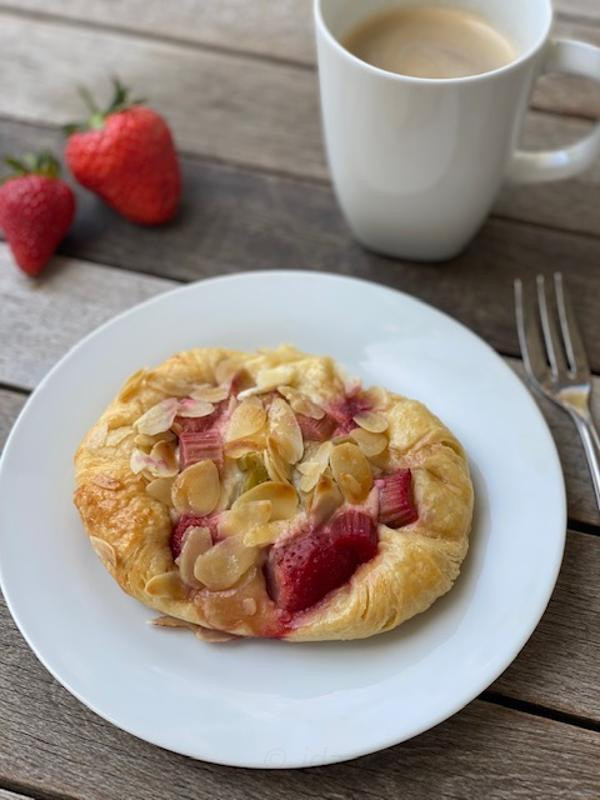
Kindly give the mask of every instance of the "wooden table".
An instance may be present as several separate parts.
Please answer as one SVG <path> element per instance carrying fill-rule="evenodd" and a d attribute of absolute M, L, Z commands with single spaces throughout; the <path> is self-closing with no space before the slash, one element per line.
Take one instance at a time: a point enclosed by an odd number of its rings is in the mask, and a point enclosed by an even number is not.
<path fill-rule="evenodd" d="M 600 373 L 599 301 L 600 291 L 600 164 L 579 179 L 559 184 L 505 190 L 480 235 L 464 255 L 445 266 L 425 266 L 385 259 L 366 253 L 352 241 L 337 209 L 328 182 L 320 135 L 309 0 L 121 0 L 11 0 L 0 4 L 0 153 L 5 154 L 43 147 L 62 148 L 61 124 L 82 114 L 74 85 L 79 82 L 108 93 L 106 76 L 115 70 L 169 118 L 182 155 L 186 191 L 180 218 L 162 230 L 145 230 L 129 225 L 81 190 L 76 224 L 55 261 L 40 280 L 32 283 L 13 268 L 6 246 L 0 242 L 0 431 L 3 439 L 29 393 L 52 364 L 84 334 L 115 313 L 179 283 L 242 270 L 294 267 L 355 275 L 407 291 L 447 311 L 485 338 L 520 375 L 522 371 L 513 321 L 512 279 L 563 270 L 573 293 L 595 371 Z M 413 740 L 380 753 L 341 765 L 295 771 L 267 772 L 230 769 L 192 761 L 143 743 L 97 718 L 53 680 L 28 649 L 3 605 L 0 610 L 0 800 L 78 798 L 278 798 L 561 798 L 590 800 L 600 794 L 600 706 L 598 658 L 600 641 L 600 523 L 580 446 L 569 422 L 557 410 L 541 405 L 558 443 L 568 488 L 569 524 L 565 560 L 554 596 L 540 625 L 516 661 L 494 685 L 454 718 Z M 524 139 L 536 148 L 578 137 L 600 113 L 600 92 L 584 82 L 566 78 L 542 82 L 536 92 Z M 600 44 L 599 0 L 557 0 L 557 31 Z"/>

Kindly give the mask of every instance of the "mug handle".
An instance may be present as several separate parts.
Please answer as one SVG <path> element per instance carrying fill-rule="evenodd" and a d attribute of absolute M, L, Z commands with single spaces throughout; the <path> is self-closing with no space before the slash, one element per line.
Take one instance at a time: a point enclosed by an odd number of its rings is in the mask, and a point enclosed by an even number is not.
<path fill-rule="evenodd" d="M 571 146 L 560 149 L 536 152 L 516 151 L 509 165 L 508 180 L 520 184 L 536 183 L 559 180 L 575 176 L 590 167 L 600 155 L 600 123 L 598 123 L 593 132 Z M 554 39 L 549 45 L 540 75 L 560 72 L 589 77 L 600 81 L 600 48 L 583 42 L 565 39 Z"/>

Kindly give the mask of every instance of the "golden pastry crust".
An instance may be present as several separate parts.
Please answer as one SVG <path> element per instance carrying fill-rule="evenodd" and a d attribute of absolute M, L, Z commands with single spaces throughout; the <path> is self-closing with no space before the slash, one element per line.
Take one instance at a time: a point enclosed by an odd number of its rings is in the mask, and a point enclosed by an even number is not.
<path fill-rule="evenodd" d="M 309 356 L 287 346 L 248 354 L 219 348 L 195 349 L 177 354 L 156 368 L 135 372 L 83 440 L 75 456 L 76 489 L 74 499 L 95 550 L 123 590 L 155 610 L 188 623 L 241 636 L 271 636 L 298 641 L 364 638 L 391 629 L 427 608 L 452 587 L 467 551 L 473 506 L 473 492 L 466 456 L 460 444 L 442 423 L 420 403 L 379 389 L 365 391 L 348 385 L 330 358 Z M 240 447 L 248 438 L 228 441 L 233 409 L 243 401 L 265 408 L 266 428 L 253 434 L 259 446 L 267 447 L 265 437 L 274 423 L 273 398 L 289 409 L 275 387 L 290 387 L 330 414 L 352 395 L 368 401 L 375 416 L 365 422 L 369 428 L 386 426 L 384 432 L 366 434 L 368 461 L 375 477 L 409 469 L 418 519 L 397 529 L 379 522 L 377 554 L 357 567 L 351 578 L 306 609 L 284 614 L 269 594 L 262 566 L 274 538 L 284 542 L 314 511 L 314 489 L 303 492 L 298 463 L 287 474 L 300 500 L 296 514 L 286 521 L 268 523 L 276 533 L 263 545 L 251 547 L 250 565 L 232 585 L 209 589 L 193 578 L 184 583 L 170 545 L 176 511 L 147 492 L 147 485 L 158 474 L 131 470 L 135 460 L 148 456 L 158 441 L 163 440 L 169 450 L 173 433 L 143 434 L 138 429 L 141 416 L 159 403 L 175 396 L 180 401 L 204 385 L 228 387 L 233 379 L 241 396 L 221 402 L 228 407 L 220 429 L 226 442 L 223 463 L 219 464 L 219 498 L 214 511 L 227 509 L 240 489 Z M 301 461 L 309 470 L 317 457 L 318 444 L 304 442 Z M 369 510 L 377 500 L 377 489 L 367 486 L 355 506 Z M 349 432 L 335 430 L 336 444 L 356 448 L 352 430 L 360 428 L 352 421 Z M 160 461 L 164 486 L 173 480 L 168 461 Z M 359 485 L 351 480 L 344 492 L 348 508 L 348 497 Z M 386 448 L 373 456 L 378 447 L 379 435 Z M 334 463 L 324 461 L 328 475 Z M 298 398 L 288 394 L 292 406 Z"/>

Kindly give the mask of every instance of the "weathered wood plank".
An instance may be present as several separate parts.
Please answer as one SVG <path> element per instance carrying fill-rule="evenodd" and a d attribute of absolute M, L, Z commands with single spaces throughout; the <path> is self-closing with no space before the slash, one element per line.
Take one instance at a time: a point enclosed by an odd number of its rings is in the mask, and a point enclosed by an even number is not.
<path fill-rule="evenodd" d="M 132 84 L 169 118 L 180 148 L 194 154 L 323 179 L 326 175 L 319 119 L 316 78 L 313 71 L 245 56 L 184 47 L 173 43 L 144 39 L 127 34 L 69 25 L 59 22 L 31 19 L 0 10 L 0 45 L 4 58 L 4 68 L 0 73 L 0 114 L 30 122 L 61 124 L 81 116 L 82 108 L 74 84 L 82 81 L 95 90 L 108 92 L 107 77 L 118 63 L 122 78 Z M 540 91 L 541 105 L 557 111 L 567 102 L 578 113 L 594 114 L 600 110 L 600 93 L 575 92 L 569 82 L 567 90 L 561 89 L 562 84 L 553 81 Z"/>
<path fill-rule="evenodd" d="M 8 390 L 0 389 L 0 454 L 13 424 L 25 402 L 26 396 L 22 394 Z"/>
<path fill-rule="evenodd" d="M 76 260 L 59 258 L 39 282 L 32 282 L 12 268 L 6 245 L 0 246 L 0 294 L 3 298 L 3 313 L 0 317 L 0 340 L 7 343 L 0 351 L 0 381 L 31 389 L 55 361 L 84 335 L 108 318 L 137 302 L 174 286 L 173 282 Z M 548 403 L 542 401 L 542 409 L 556 437 L 567 481 L 569 500 L 569 512 L 572 519 L 593 524 L 600 524 L 600 516 L 597 512 L 587 471 L 578 440 L 568 418 Z M 376 280 L 407 289 L 407 281 L 386 279 L 384 273 L 375 272 L 370 275 Z M 600 420 L 600 379 L 596 379 L 596 390 L 593 396 L 596 415 Z M 510 304 L 510 285 L 508 281 L 506 303 Z M 517 370 L 521 367 L 518 361 L 510 361 Z M 420 281 L 415 280 L 415 285 L 422 286 L 423 276 Z M 431 279 L 436 281 L 436 274 L 430 272 Z M 364 271 L 363 276 L 368 278 L 370 273 Z"/>
<path fill-rule="evenodd" d="M 591 800 L 599 780 L 597 752 L 600 736 L 587 730 L 478 701 L 440 726 L 407 743 L 346 764 L 296 771 L 233 770 L 187 759 L 149 745 L 109 725 L 80 704 L 50 677 L 25 645 L 1 603 L 0 616 L 0 714 L 3 721 L 0 754 L 0 779 L 49 793 L 93 800 L 185 798 L 236 800 L 243 798 L 315 798 L 337 800 L 341 797 L 402 797 L 408 800 L 453 799 L 484 796 L 501 800 L 544 796 L 545 800 Z"/>
<path fill-rule="evenodd" d="M 54 0 L 50 9 L 46 0 L 9 0 L 2 3 L 2 7 L 17 11 L 27 11 L 85 23 L 112 26 L 136 33 L 175 39 L 182 42 L 230 49 L 312 65 L 316 61 L 312 20 L 312 0 L 280 0 L 276 3 L 265 0 L 253 0 L 252 4 L 243 0 L 222 0 L 218 3 L 207 3 L 200 0 L 179 0 L 175 9 L 160 0 L 129 0 L 119 3 L 108 0 Z M 555 9 L 561 14 L 588 18 L 593 21 L 600 21 L 600 10 L 595 0 L 554 0 Z M 562 25 L 565 20 L 559 18 L 558 25 Z"/>
<path fill-rule="evenodd" d="M 12 792 L 6 790 L 0 789 L 0 800 L 29 800 L 29 797 L 25 795 L 19 794 Z"/>
<path fill-rule="evenodd" d="M 600 572 L 600 537 L 585 534 L 569 532 L 561 571 L 556 588 L 545 615 L 521 654 L 491 688 L 505 695 L 600 721 L 600 695 L 598 691 L 598 653 L 600 649 L 600 596 L 598 592 L 598 576 Z"/>

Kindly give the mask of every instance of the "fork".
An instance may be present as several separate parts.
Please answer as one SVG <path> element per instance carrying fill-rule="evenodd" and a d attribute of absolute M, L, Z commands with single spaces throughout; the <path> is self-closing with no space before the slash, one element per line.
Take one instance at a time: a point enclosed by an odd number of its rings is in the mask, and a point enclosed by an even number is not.
<path fill-rule="evenodd" d="M 514 281 L 517 329 L 527 377 L 535 389 L 569 414 L 575 425 L 582 441 L 594 487 L 597 505 L 600 511 L 600 437 L 590 412 L 591 374 L 589 364 L 573 310 L 563 284 L 562 273 L 554 273 L 554 301 L 547 290 L 544 276 L 538 274 L 536 284 L 537 304 L 530 287 L 525 287 L 520 279 Z"/>

